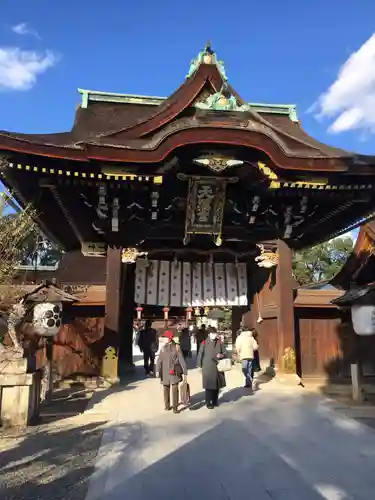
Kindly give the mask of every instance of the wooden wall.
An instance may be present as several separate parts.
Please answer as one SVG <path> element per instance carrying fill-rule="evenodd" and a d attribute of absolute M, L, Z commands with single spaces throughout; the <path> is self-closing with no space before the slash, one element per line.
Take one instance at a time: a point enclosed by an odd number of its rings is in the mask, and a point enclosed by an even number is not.
<path fill-rule="evenodd" d="M 296 289 L 294 299 L 294 321 L 295 325 L 294 344 L 297 360 L 297 373 L 304 378 L 323 378 L 333 383 L 347 381 L 350 375 L 350 364 L 358 352 L 363 364 L 365 376 L 375 376 L 375 337 L 358 337 L 353 330 L 349 313 L 342 312 L 330 302 L 343 293 L 334 289 L 328 290 Z M 266 275 L 267 270 L 262 270 L 258 277 L 258 296 L 254 294 L 250 311 L 244 315 L 244 324 L 248 327 L 255 327 L 259 334 L 260 356 L 264 364 L 279 360 L 280 350 L 286 346 L 280 346 L 279 320 L 278 322 L 279 302 L 283 296 L 278 290 L 272 272 Z M 260 316 L 263 322 L 256 323 Z"/>
<path fill-rule="evenodd" d="M 267 363 L 268 366 L 274 366 L 277 360 L 278 356 L 278 351 L 279 347 L 278 342 L 278 334 L 277 317 L 273 318 L 269 318 L 265 319 L 262 323 L 257 325 L 256 329 L 258 332 L 259 350 L 262 363 Z"/>
<path fill-rule="evenodd" d="M 251 310 L 243 315 L 244 326 L 250 328 L 255 328 L 259 335 L 258 337 L 262 362 L 271 365 L 277 362 L 279 345 L 278 338 L 278 331 L 277 302 L 278 298 L 277 294 L 275 270 L 270 270 L 258 268 L 256 273 L 250 278 L 255 279 L 256 283 L 253 288 L 255 293 L 251 299 Z M 261 317 L 262 321 L 258 322 Z"/>
<path fill-rule="evenodd" d="M 344 327 L 339 312 L 336 308 L 325 309 L 312 307 L 307 307 L 303 308 L 295 308 L 296 349 L 299 362 L 300 375 L 303 377 L 326 376 L 333 379 L 348 376 L 346 359 L 348 355 L 348 348 L 343 346 L 348 346 L 347 338 L 350 333 L 349 329 Z"/>
<path fill-rule="evenodd" d="M 333 383 L 343 381 L 350 378 L 350 364 L 355 360 L 358 353 L 364 367 L 364 376 L 375 376 L 375 336 L 359 337 L 353 330 L 350 317 L 350 313 L 341 311 L 336 308 L 308 307 L 310 308 L 295 308 L 296 314 L 296 337 L 300 344 L 299 351 L 302 376 L 306 378 L 324 376 Z"/>
<path fill-rule="evenodd" d="M 100 364 L 104 351 L 105 347 L 103 343 L 104 317 L 104 307 L 92 306 L 80 306 L 70 308 L 64 312 L 63 326 L 54 340 L 53 355 L 53 365 L 56 378 L 60 379 L 69 378 L 77 375 L 92 376 L 100 376 Z M 40 340 L 34 351 L 36 355 L 36 368 L 39 369 L 45 365 L 46 357 L 45 346 L 43 340 Z"/>

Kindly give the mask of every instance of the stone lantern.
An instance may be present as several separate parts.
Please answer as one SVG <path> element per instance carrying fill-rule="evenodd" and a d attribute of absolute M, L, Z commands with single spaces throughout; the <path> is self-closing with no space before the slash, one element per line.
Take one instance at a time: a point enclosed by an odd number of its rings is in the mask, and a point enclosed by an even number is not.
<path fill-rule="evenodd" d="M 14 305 L 9 315 L 7 325 L 7 334 L 12 345 L 2 347 L 0 354 L 0 421 L 3 426 L 25 426 L 39 417 L 39 406 L 41 398 L 41 387 L 40 374 L 36 370 L 35 357 L 26 358 L 18 330 L 24 325 L 31 324 L 34 333 L 47 339 L 47 365 L 45 369 L 46 379 L 51 394 L 52 382 L 52 354 L 53 338 L 58 332 L 62 323 L 62 308 L 64 303 L 71 303 L 79 300 L 59 288 L 49 281 L 32 289 L 29 293 L 25 294 L 20 302 Z"/>
<path fill-rule="evenodd" d="M 52 371 L 53 365 L 53 348 L 54 338 L 58 333 L 62 325 L 62 321 L 63 303 L 74 303 L 77 299 L 51 283 L 47 283 L 30 294 L 27 298 L 28 303 L 34 303 L 32 310 L 32 321 L 33 333 L 46 339 L 46 352 L 47 364 L 44 369 L 44 373 L 42 383 L 42 396 L 46 395 L 49 400 L 52 396 L 53 386 L 53 375 Z"/>
<path fill-rule="evenodd" d="M 351 358 L 352 396 L 355 401 L 361 402 L 363 398 L 363 385 L 362 381 L 363 377 L 363 360 L 361 354 L 362 350 L 361 345 L 363 337 L 375 335 L 375 284 L 370 284 L 361 287 L 353 286 L 337 299 L 332 300 L 332 303 L 342 309 L 350 312 L 352 325 L 355 336 L 354 349 Z"/>

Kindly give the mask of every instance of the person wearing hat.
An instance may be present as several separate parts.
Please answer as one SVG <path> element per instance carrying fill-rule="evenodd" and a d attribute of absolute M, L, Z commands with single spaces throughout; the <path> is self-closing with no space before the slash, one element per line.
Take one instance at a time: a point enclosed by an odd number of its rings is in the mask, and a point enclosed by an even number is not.
<path fill-rule="evenodd" d="M 166 331 L 163 336 L 167 341 L 158 358 L 156 370 L 159 375 L 163 389 L 165 408 L 166 412 L 172 409 L 174 413 L 178 413 L 179 395 L 179 383 L 187 378 L 187 367 L 183 356 L 181 350 L 177 348 L 176 344 L 173 339 L 175 335 L 170 331 Z M 171 391 L 172 393 L 172 406 L 171 403 Z"/>

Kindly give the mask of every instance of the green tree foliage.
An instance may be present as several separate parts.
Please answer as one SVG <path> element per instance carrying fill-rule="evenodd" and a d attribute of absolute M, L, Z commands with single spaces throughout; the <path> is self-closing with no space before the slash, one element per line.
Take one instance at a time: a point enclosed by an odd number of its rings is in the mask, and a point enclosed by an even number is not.
<path fill-rule="evenodd" d="M 0 208 L 0 306 L 0 320 L 4 327 L 4 319 L 1 314 L 7 313 L 20 299 L 22 295 L 22 291 L 16 287 L 11 286 L 12 280 L 16 271 L 17 266 L 21 262 L 23 246 L 27 238 L 34 229 L 34 223 L 33 221 L 35 214 L 30 206 L 14 214 L 2 215 L 2 211 Z"/>
<path fill-rule="evenodd" d="M 349 237 L 341 237 L 326 242 L 311 248 L 300 251 L 295 253 L 293 263 L 293 270 L 296 281 L 300 286 L 331 279 L 339 272 L 349 255 L 353 249 L 353 240 Z"/>
<path fill-rule="evenodd" d="M 0 283 L 1 285 L 10 283 L 16 269 L 16 266 L 21 262 L 24 243 L 34 229 L 33 214 L 31 207 L 27 207 L 26 209 L 17 213 L 3 216 L 0 217 Z"/>
<path fill-rule="evenodd" d="M 53 266 L 59 261 L 62 255 L 61 249 L 46 238 L 35 224 L 33 224 L 25 235 L 18 247 L 17 253 L 20 265 L 24 265 Z M 22 216 L 23 212 L 13 212 L 3 217 L 3 224 L 7 224 L 11 227 L 13 225 L 17 227 Z"/>

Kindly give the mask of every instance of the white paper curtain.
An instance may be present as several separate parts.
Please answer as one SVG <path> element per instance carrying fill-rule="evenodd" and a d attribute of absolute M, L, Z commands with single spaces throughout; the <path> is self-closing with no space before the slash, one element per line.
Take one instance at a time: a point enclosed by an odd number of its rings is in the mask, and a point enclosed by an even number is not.
<path fill-rule="evenodd" d="M 217 263 L 213 264 L 205 263 L 176 262 L 139 259 L 136 264 L 135 291 L 135 303 L 143 305 L 175 306 L 179 307 L 247 305 L 247 272 L 246 263 Z"/>

